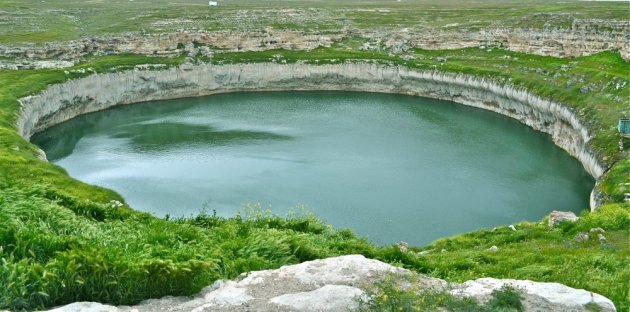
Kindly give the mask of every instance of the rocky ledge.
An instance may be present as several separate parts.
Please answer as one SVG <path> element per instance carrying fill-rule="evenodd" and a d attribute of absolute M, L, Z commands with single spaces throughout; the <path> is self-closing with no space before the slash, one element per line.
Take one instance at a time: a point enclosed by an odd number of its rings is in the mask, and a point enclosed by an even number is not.
<path fill-rule="evenodd" d="M 601 295 L 584 290 L 571 288 L 557 283 L 543 283 L 524 280 L 506 280 L 485 278 L 469 281 L 462 284 L 449 284 L 443 280 L 425 276 L 375 260 L 367 259 L 359 254 L 306 262 L 295 265 L 285 266 L 278 269 L 246 273 L 233 281 L 219 281 L 203 290 L 195 297 L 167 297 L 160 299 L 147 300 L 135 306 L 122 306 L 118 307 L 91 302 L 78 302 L 54 309 L 49 312 L 61 312 L 90 311 L 94 312 L 153 311 L 193 311 L 197 312 L 208 311 L 352 311 L 358 308 L 361 300 L 369 299 L 364 291 L 384 276 L 405 277 L 405 281 L 413 280 L 413 286 L 423 289 L 438 291 L 447 291 L 458 297 L 472 297 L 483 303 L 489 300 L 492 291 L 508 285 L 521 293 L 523 305 L 526 311 L 589 311 L 586 305 L 590 308 L 599 307 L 599 311 L 616 311 L 612 302 Z"/>
<path fill-rule="evenodd" d="M 346 27 L 332 33 L 309 32 L 293 30 L 270 28 L 244 31 L 226 30 L 215 31 L 183 30 L 173 33 L 148 34 L 130 33 L 87 37 L 65 42 L 50 42 L 40 46 L 34 44 L 0 45 L 0 56 L 16 59 L 12 61 L 0 61 L 0 69 L 44 68 L 65 67 L 71 66 L 88 54 L 103 55 L 129 53 L 147 55 L 177 55 L 183 51 L 190 55 L 201 54 L 210 57 L 214 50 L 237 52 L 277 49 L 294 50 L 310 50 L 320 47 L 330 47 L 332 43 L 339 42 L 345 38 L 360 38 L 367 41 L 360 49 L 365 50 L 378 50 L 398 54 L 405 53 L 415 48 L 431 50 L 459 49 L 472 47 L 489 48 L 501 48 L 513 51 L 557 57 L 573 57 L 589 55 L 603 51 L 618 50 L 624 59 L 630 60 L 630 22 L 626 20 L 575 19 L 571 28 L 537 29 L 485 28 L 478 30 L 459 29 L 451 30 L 432 28 L 389 30 L 366 30 Z M 193 46 L 201 46 L 200 50 Z"/>

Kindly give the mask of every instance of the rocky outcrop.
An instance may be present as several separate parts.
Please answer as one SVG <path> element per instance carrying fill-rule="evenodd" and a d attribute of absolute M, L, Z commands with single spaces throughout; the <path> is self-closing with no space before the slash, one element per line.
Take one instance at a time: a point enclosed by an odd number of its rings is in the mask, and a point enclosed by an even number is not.
<path fill-rule="evenodd" d="M 428 277 L 358 255 L 351 255 L 307 262 L 278 269 L 246 273 L 234 281 L 220 281 L 204 289 L 195 297 L 171 297 L 155 300 L 149 300 L 132 307 L 123 306 L 117 307 L 95 303 L 83 302 L 75 303 L 49 311 L 51 312 L 97 311 L 101 312 L 144 311 L 193 311 L 197 312 L 206 311 L 350 311 L 358 309 L 360 300 L 368 300 L 363 289 L 369 288 L 377 281 L 387 276 L 399 277 L 407 276 L 406 280 L 412 280 L 413 286 L 405 282 L 406 286 L 437 291 L 450 291 L 454 296 L 475 298 L 481 302 L 487 302 L 493 290 L 509 285 L 522 294 L 522 301 L 526 311 L 587 311 L 586 304 L 599 307 L 601 311 L 616 311 L 613 303 L 603 296 L 583 290 L 575 289 L 556 283 L 541 283 L 529 281 L 485 278 L 458 284 L 449 284 L 442 280 Z"/>
<path fill-rule="evenodd" d="M 66 42 L 49 42 L 42 46 L 32 44 L 10 45 L 0 45 L 0 56 L 15 58 L 15 60 L 0 62 L 0 69 L 38 68 L 55 64 L 59 67 L 69 66 L 88 54 L 100 55 L 129 53 L 147 55 L 178 55 L 188 43 L 214 50 L 234 52 L 267 50 L 274 49 L 297 50 L 310 50 L 320 47 L 330 47 L 333 42 L 346 38 L 362 38 L 368 41 L 363 49 L 385 50 L 394 53 L 401 53 L 416 48 L 431 50 L 457 49 L 473 47 L 490 48 L 496 47 L 519 52 L 558 57 L 573 57 L 589 55 L 604 51 L 619 50 L 624 59 L 630 60 L 630 21 L 625 21 L 594 19 L 585 20 L 575 19 L 571 28 L 522 29 L 518 28 L 488 28 L 477 30 L 462 29 L 450 30 L 435 28 L 385 30 L 344 28 L 337 31 L 324 33 L 270 28 L 256 30 L 182 31 L 173 33 L 153 34 L 130 33 L 87 37 Z M 42 64 L 39 59 L 54 59 L 58 63 L 50 62 Z"/>
<path fill-rule="evenodd" d="M 416 48 L 431 50 L 444 50 L 476 47 L 487 48 L 503 48 L 511 51 L 548 56 L 563 57 L 572 57 L 585 56 L 604 51 L 613 50 L 619 50 L 624 59 L 630 60 L 630 22 L 624 21 L 615 22 L 611 21 L 600 21 L 601 25 L 613 25 L 609 31 L 600 30 L 596 27 L 575 27 L 571 29 L 551 29 L 535 30 L 500 28 L 474 31 L 464 29 L 451 31 L 447 30 L 429 29 L 419 32 L 401 32 L 386 33 L 375 31 L 362 35 L 366 38 L 371 38 L 372 44 L 368 46 L 378 47 L 382 44 L 386 47 L 400 51 L 405 49 L 399 47 Z"/>
<path fill-rule="evenodd" d="M 492 292 L 500 289 L 506 285 L 520 291 L 523 295 L 523 304 L 526 311 L 592 311 L 592 309 L 586 308 L 586 305 L 598 306 L 603 311 L 615 311 L 616 309 L 610 300 L 600 295 L 584 290 L 571 288 L 558 283 L 543 283 L 526 280 L 500 279 L 488 278 L 482 278 L 465 282 L 460 285 L 456 285 L 452 293 L 461 296 L 473 297 L 481 302 L 485 302 L 489 299 Z"/>
<path fill-rule="evenodd" d="M 64 42 L 49 42 L 42 46 L 32 45 L 4 46 L 0 44 L 0 56 L 13 57 L 20 61 L 7 62 L 4 66 L 0 61 L 0 68 L 16 69 L 21 68 L 34 68 L 38 65 L 38 61 L 28 61 L 32 59 L 51 59 L 69 61 L 76 61 L 88 54 L 101 55 L 130 53 L 135 54 L 163 56 L 174 56 L 185 50 L 185 45 L 203 46 L 215 50 L 236 52 L 243 51 L 257 51 L 273 49 L 298 50 L 310 50 L 320 47 L 329 47 L 333 42 L 342 38 L 343 34 L 310 34 L 302 31 L 286 30 L 263 29 L 254 31 L 241 31 L 225 30 L 209 32 L 184 32 L 161 34 L 148 34 L 144 35 L 133 33 L 90 37 Z M 59 63 L 61 68 L 65 63 Z"/>
<path fill-rule="evenodd" d="M 146 101 L 199 96 L 238 91 L 283 90 L 339 90 L 395 93 L 443 99 L 493 111 L 513 118 L 537 130 L 550 134 L 556 144 L 581 161 L 587 171 L 595 178 L 599 178 L 604 170 L 597 157 L 589 151 L 588 144 L 590 137 L 588 129 L 571 109 L 559 103 L 542 98 L 522 88 L 503 82 L 461 74 L 453 74 L 434 71 L 416 71 L 404 67 L 365 63 L 350 63 L 325 65 L 257 63 L 253 64 L 218 65 L 188 65 L 161 71 L 139 70 L 94 75 L 50 86 L 40 94 L 20 99 L 22 109 L 17 125 L 20 134 L 27 139 L 34 133 L 79 115 L 105 109 L 112 106 Z"/>

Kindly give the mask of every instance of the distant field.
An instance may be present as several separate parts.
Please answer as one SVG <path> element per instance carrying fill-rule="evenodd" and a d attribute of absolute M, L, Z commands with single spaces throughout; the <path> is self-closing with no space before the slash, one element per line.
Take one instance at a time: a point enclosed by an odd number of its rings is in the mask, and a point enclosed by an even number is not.
<path fill-rule="evenodd" d="M 312 32 L 319 31 L 334 32 L 345 27 L 362 29 L 399 28 L 420 29 L 430 27 L 445 29 L 472 29 L 506 27 L 530 29 L 551 28 L 570 28 L 574 19 L 628 19 L 628 2 L 599 2 L 577 1 L 552 2 L 548 1 L 423 1 L 309 1 L 269 1 L 235 0 L 219 1 L 219 7 L 209 7 L 206 1 L 180 0 L 133 1 L 125 0 L 100 1 L 52 0 L 2 0 L 0 4 L 0 43 L 42 42 L 76 39 L 83 36 L 130 32 L 161 33 L 181 30 L 256 29 L 271 27 L 279 29 L 297 29 Z"/>

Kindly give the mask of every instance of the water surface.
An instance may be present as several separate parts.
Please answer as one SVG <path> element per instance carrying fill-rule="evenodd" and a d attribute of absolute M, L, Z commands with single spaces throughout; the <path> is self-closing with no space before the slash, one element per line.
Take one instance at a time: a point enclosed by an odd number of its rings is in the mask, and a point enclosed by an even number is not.
<path fill-rule="evenodd" d="M 234 216 L 244 203 L 259 203 L 282 215 L 294 207 L 305 207 L 336 227 L 347 227 L 381 245 L 403 240 L 420 246 L 442 236 L 528 220 L 537 220 L 553 210 L 571 210 L 577 212 L 588 207 L 588 196 L 594 182 L 578 162 L 553 144 L 549 137 L 504 116 L 450 102 L 408 96 L 344 92 L 272 92 L 268 93 L 238 93 L 146 103 L 120 107 L 79 117 L 34 136 L 32 141 L 42 147 L 51 161 L 67 169 L 70 175 L 83 181 L 113 189 L 120 193 L 132 207 L 161 216 L 186 216 L 198 213 L 202 207 L 226 217 Z"/>

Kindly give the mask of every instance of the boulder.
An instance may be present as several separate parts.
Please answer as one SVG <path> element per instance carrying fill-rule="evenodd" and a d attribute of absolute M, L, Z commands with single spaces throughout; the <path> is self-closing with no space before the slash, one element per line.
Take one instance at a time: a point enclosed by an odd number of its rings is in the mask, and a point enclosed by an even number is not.
<path fill-rule="evenodd" d="M 589 234 L 585 232 L 579 232 L 581 233 L 577 233 L 574 239 L 578 242 L 581 242 L 588 241 L 590 238 Z"/>
<path fill-rule="evenodd" d="M 402 241 L 396 244 L 396 245 L 400 250 L 404 252 L 408 251 L 409 246 L 407 242 Z"/>
<path fill-rule="evenodd" d="M 494 245 L 489 248 L 485 250 L 488 250 L 486 251 L 494 252 L 498 252 L 499 250 L 500 249 L 496 246 Z"/>
<path fill-rule="evenodd" d="M 549 219 L 548 223 L 549 227 L 553 228 L 557 225 L 562 222 L 575 222 L 579 220 L 579 218 L 573 212 L 553 211 L 549 214 Z"/>

